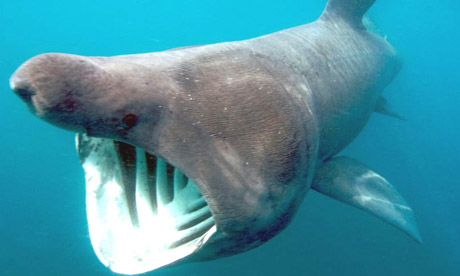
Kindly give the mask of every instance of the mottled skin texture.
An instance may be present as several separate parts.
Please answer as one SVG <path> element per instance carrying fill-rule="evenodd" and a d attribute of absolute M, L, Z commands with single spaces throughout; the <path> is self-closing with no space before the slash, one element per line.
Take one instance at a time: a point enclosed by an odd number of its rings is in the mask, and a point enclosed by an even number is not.
<path fill-rule="evenodd" d="M 12 78 L 13 88 L 41 118 L 60 127 L 77 132 L 86 132 L 91 136 L 120 140 L 142 148 L 151 153 L 162 157 L 193 179 L 204 195 L 214 216 L 218 231 L 193 258 L 201 260 L 234 254 L 257 246 L 274 236 L 289 223 L 309 188 L 317 166 L 340 151 L 354 139 L 365 125 L 381 92 L 399 70 L 400 65 L 393 49 L 387 42 L 365 30 L 362 26 L 339 16 L 331 16 L 326 12 L 321 19 L 309 24 L 246 41 L 227 43 L 138 55 L 97 58 L 60 54 L 49 54 L 37 56 L 23 65 Z M 138 118 L 134 126 L 126 122 L 126 116 L 133 114 Z"/>

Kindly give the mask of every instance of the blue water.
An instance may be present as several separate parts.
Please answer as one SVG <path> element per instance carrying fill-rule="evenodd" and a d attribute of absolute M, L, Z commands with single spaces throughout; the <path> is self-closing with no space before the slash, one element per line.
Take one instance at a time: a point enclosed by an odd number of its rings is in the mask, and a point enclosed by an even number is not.
<path fill-rule="evenodd" d="M 384 93 L 394 108 L 409 120 L 405 122 L 375 114 L 364 131 L 344 153 L 367 164 L 392 182 L 415 210 L 424 243 L 420 246 L 392 227 L 369 215 L 312 192 L 308 196 L 290 227 L 270 242 L 255 250 L 231 258 L 158 270 L 151 275 L 248 275 L 374 276 L 425 275 L 460 276 L 460 132 L 459 128 L 460 114 L 460 31 L 459 26 L 460 2 L 452 0 L 416 1 L 377 0 L 369 15 L 378 28 L 399 51 L 404 60 L 403 70 Z M 8 78 L 21 63 L 34 55 L 46 52 L 63 52 L 84 55 L 108 55 L 129 54 L 162 50 L 173 47 L 245 39 L 309 22 L 317 18 L 327 1 L 323 0 L 290 0 L 276 1 L 246 0 L 222 1 L 200 0 L 112 1 L 0 0 L 0 116 L 1 120 L 0 149 L 0 276 L 59 275 L 113 275 L 97 259 L 92 250 L 87 233 L 84 193 L 84 176 L 74 149 L 74 135 L 46 124 L 30 114 L 23 103 L 9 90 Z"/>

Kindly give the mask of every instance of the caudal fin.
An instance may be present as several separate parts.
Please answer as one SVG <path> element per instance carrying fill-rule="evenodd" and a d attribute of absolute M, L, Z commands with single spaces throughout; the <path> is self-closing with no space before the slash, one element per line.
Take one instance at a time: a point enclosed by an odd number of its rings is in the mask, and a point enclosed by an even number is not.
<path fill-rule="evenodd" d="M 321 17 L 326 20 L 332 20 L 339 17 L 346 21 L 351 25 L 358 27 L 363 28 L 362 20 L 364 15 L 367 11 L 372 5 L 376 0 L 329 0 L 327 5 Z"/>

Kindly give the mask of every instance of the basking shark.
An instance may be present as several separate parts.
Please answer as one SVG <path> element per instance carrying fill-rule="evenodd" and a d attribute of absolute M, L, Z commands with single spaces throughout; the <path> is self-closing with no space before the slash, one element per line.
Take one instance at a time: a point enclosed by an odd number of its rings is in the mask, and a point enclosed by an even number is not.
<path fill-rule="evenodd" d="M 401 230 L 417 241 L 421 241 L 412 210 L 403 198 L 386 179 L 353 158 L 335 156 L 358 135 L 374 111 L 399 118 L 387 105 L 381 93 L 399 71 L 402 64 L 394 49 L 387 41 L 367 30 L 361 20 L 375 0 L 330 0 L 320 18 L 312 23 L 248 40 L 174 49 L 153 53 L 107 57 L 92 57 L 55 53 L 39 55 L 25 62 L 10 79 L 10 86 L 35 115 L 54 125 L 77 133 L 77 150 L 85 172 L 87 212 L 91 241 L 98 258 L 113 271 L 125 274 L 136 274 L 186 262 L 209 260 L 233 255 L 256 247 L 271 239 L 289 224 L 307 193 L 311 189 L 377 216 Z"/>

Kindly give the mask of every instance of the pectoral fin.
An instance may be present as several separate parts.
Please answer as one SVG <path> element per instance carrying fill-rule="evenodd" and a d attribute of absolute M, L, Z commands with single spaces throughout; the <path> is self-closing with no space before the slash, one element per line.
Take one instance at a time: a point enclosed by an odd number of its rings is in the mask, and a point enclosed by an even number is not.
<path fill-rule="evenodd" d="M 323 194 L 372 214 L 380 218 L 401 230 L 420 243 L 422 241 L 416 225 L 415 218 L 412 210 L 406 202 L 393 186 L 382 177 L 354 159 L 346 157 L 336 157 L 326 162 L 318 168 L 311 188 Z"/>
<path fill-rule="evenodd" d="M 380 96 L 380 97 L 377 102 L 375 107 L 374 112 L 381 113 L 381 114 L 396 118 L 400 120 L 406 121 L 406 119 L 397 113 L 393 110 L 391 108 L 387 101 L 384 97 Z"/>

